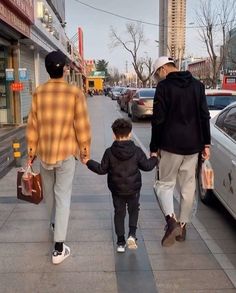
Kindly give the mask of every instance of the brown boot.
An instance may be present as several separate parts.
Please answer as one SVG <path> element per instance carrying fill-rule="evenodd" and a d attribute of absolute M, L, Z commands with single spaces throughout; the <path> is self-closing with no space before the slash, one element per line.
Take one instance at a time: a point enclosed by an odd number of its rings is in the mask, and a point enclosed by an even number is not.
<path fill-rule="evenodd" d="M 167 228 L 164 236 L 161 242 L 162 244 L 162 246 L 167 247 L 173 245 L 175 242 L 176 236 L 182 235 L 181 234 L 181 228 L 179 223 L 177 222 L 175 218 L 168 215 L 167 217 L 166 215 L 167 227 Z"/>
<path fill-rule="evenodd" d="M 176 241 L 181 242 L 185 241 L 186 237 L 186 223 L 182 226 L 181 227 L 181 235 L 177 236 L 176 237 Z"/>

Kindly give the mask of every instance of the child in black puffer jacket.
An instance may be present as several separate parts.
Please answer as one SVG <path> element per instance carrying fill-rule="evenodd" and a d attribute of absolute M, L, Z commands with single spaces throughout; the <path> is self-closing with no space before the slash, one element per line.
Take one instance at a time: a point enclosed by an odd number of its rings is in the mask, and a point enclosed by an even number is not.
<path fill-rule="evenodd" d="M 115 213 L 114 217 L 115 231 L 117 235 L 117 252 L 125 252 L 126 243 L 125 238 L 125 226 L 126 204 L 128 208 L 129 220 L 129 232 L 127 242 L 128 249 L 137 249 L 136 237 L 136 233 L 139 209 L 139 203 L 140 191 L 142 183 L 140 170 L 149 171 L 155 167 L 157 163 L 157 157 L 153 156 L 148 159 L 143 151 L 130 140 L 131 136 L 132 125 L 129 120 L 121 119 L 116 119 L 112 125 L 112 129 L 115 136 L 115 140 L 111 147 L 107 148 L 100 163 L 93 160 L 85 160 L 84 162 L 91 171 L 101 175 L 108 174 L 107 179 L 108 186 L 112 194 L 113 202 Z"/>

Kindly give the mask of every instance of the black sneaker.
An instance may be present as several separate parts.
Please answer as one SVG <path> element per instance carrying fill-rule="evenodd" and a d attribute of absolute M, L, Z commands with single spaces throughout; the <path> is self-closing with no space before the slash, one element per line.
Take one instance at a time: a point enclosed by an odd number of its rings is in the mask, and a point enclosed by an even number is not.
<path fill-rule="evenodd" d="M 166 230 L 164 237 L 163 237 L 161 242 L 163 247 L 168 247 L 174 244 L 177 236 L 181 235 L 181 228 L 180 224 L 176 221 L 174 217 L 168 216 L 166 218 L 167 223 Z"/>

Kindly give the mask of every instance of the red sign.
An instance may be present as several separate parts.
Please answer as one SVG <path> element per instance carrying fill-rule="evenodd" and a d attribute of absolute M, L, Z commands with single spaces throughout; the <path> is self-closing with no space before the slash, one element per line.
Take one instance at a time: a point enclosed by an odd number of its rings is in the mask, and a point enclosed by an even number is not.
<path fill-rule="evenodd" d="M 14 91 L 22 91 L 24 88 L 24 84 L 20 82 L 15 82 L 11 84 L 11 90 Z"/>

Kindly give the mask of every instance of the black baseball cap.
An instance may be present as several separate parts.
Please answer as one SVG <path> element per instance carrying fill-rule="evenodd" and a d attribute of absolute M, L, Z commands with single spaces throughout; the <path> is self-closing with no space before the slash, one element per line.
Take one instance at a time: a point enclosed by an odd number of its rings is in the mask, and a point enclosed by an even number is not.
<path fill-rule="evenodd" d="M 48 69 L 50 69 L 50 71 L 57 70 L 64 67 L 66 63 L 66 57 L 62 52 L 58 51 L 53 51 L 48 54 L 47 55 L 45 59 L 45 67 Z"/>

